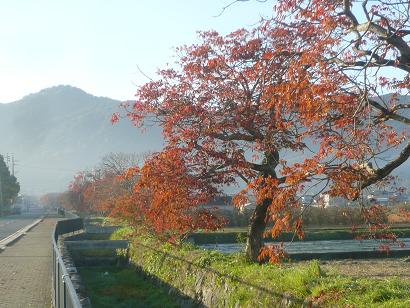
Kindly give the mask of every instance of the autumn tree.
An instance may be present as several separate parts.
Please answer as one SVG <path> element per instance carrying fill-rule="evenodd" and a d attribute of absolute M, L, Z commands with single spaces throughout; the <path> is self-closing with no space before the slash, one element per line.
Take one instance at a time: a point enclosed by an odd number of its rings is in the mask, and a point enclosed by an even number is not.
<path fill-rule="evenodd" d="M 343 73 L 349 81 L 345 86 L 347 91 L 355 92 L 360 98 L 357 102 L 356 111 L 361 117 L 361 121 L 367 121 L 368 127 L 373 126 L 373 130 L 381 128 L 388 139 L 388 146 L 383 147 L 382 141 L 376 139 L 371 148 L 373 152 L 369 151 L 363 161 L 372 163 L 374 170 L 360 185 L 362 189 L 383 180 L 387 176 L 396 168 L 405 162 L 410 157 L 410 145 L 408 138 L 410 119 L 410 101 L 408 96 L 410 89 L 410 1 L 372 1 L 364 0 L 358 1 L 344 0 L 342 1 L 280 1 L 275 9 L 278 14 L 276 18 L 285 29 L 291 29 L 299 32 L 301 36 L 306 38 L 306 48 L 328 50 L 320 55 L 321 61 L 326 62 L 328 66 Z M 381 157 L 380 153 L 387 151 L 389 147 L 402 150 L 397 153 L 390 151 L 390 155 Z"/>
<path fill-rule="evenodd" d="M 76 174 L 73 179 L 70 183 L 67 191 L 61 194 L 59 201 L 62 206 L 67 209 L 71 209 L 75 210 L 79 212 L 89 212 L 91 208 L 90 204 L 87 201 L 84 196 L 85 192 L 91 183 L 89 173 L 82 171 Z"/>
<path fill-rule="evenodd" d="M 44 208 L 52 209 L 61 206 L 60 201 L 61 193 L 47 193 L 43 195 L 42 195 L 39 200 L 41 204 Z"/>
<path fill-rule="evenodd" d="M 293 218 L 292 213 L 299 205 L 296 194 L 304 189 L 301 184 L 326 171 L 326 160 L 323 151 L 309 158 L 301 154 L 308 150 L 313 138 L 324 138 L 329 122 L 339 120 L 339 126 L 346 126 L 340 115 L 353 114 L 357 96 L 343 90 L 341 86 L 346 83 L 345 75 L 336 72 L 322 71 L 320 57 L 324 52 L 318 48 L 304 53 L 299 51 L 305 46 L 305 42 L 296 31 L 285 30 L 272 21 L 263 21 L 253 30 L 241 29 L 224 37 L 215 32 L 206 32 L 199 34 L 202 41 L 199 45 L 185 46 L 178 49 L 179 59 L 176 67 L 159 71 L 160 79 L 146 84 L 139 89 L 136 102 L 127 106 L 127 114 L 136 125 L 142 125 L 145 119 L 155 116 L 162 126 L 167 145 L 162 153 L 174 153 L 174 159 L 183 163 L 176 163 L 174 169 L 189 166 L 185 170 L 191 178 L 211 186 L 215 195 L 227 185 L 234 185 L 243 180 L 256 196 L 257 205 L 250 222 L 246 250 L 249 259 L 256 260 L 263 247 L 263 235 L 268 221 L 274 221 L 272 232 L 275 237 L 280 231 L 294 229 L 302 237 L 300 217 Z M 299 153 L 299 163 L 290 168 L 287 159 L 292 152 Z M 236 197 L 236 204 L 243 203 L 246 196 L 244 191 Z M 173 185 L 161 188 L 170 195 L 174 189 Z M 164 202 L 162 216 L 167 215 L 167 207 Z M 164 173 L 162 179 L 166 183 L 170 174 Z M 157 175 L 153 168 L 145 176 Z M 161 161 L 161 154 L 155 157 Z M 118 119 L 118 115 L 114 115 L 114 120 Z M 311 59 L 318 59 L 316 64 Z"/>
<path fill-rule="evenodd" d="M 335 195 L 341 195 L 346 191 L 352 191 L 351 199 L 359 198 L 361 192 L 368 187 L 386 185 L 393 180 L 392 172 L 407 161 L 410 155 L 409 131 L 410 119 L 409 91 L 410 87 L 410 3 L 406 1 L 358 1 L 345 0 L 341 1 L 280 1 L 275 7 L 275 21 L 288 31 L 296 31 L 306 40 L 305 49 L 324 51 L 318 57 L 326 71 L 335 71 L 345 76 L 344 91 L 357 95 L 355 113 L 343 115 L 344 119 L 350 118 L 355 126 L 347 130 L 344 126 L 344 137 L 334 136 L 339 142 L 321 143 L 321 150 L 345 149 L 339 155 L 349 158 L 344 167 L 334 169 L 342 172 L 340 178 L 329 192 Z M 382 216 L 386 209 L 382 207 L 373 206 L 366 208 L 362 206 L 362 213 L 373 233 L 372 237 L 377 237 L 373 230 L 388 230 L 389 226 L 379 222 L 375 216 Z M 396 235 L 385 233 L 386 237 L 394 240 Z M 366 140 L 357 143 L 359 135 Z"/>
<path fill-rule="evenodd" d="M 127 221 L 129 225 L 137 227 L 143 224 L 150 231 L 154 232 L 165 240 L 172 240 L 179 239 L 199 229 L 212 230 L 219 228 L 225 223 L 225 219 L 208 210 L 201 207 L 207 200 L 217 192 L 211 180 L 207 177 L 198 177 L 196 173 L 191 171 L 199 165 L 190 161 L 185 152 L 178 148 L 169 148 L 165 151 L 153 155 L 147 159 L 141 168 L 135 167 L 128 170 L 123 177 L 123 181 L 130 177 L 137 178 L 131 194 L 123 194 L 118 200 L 110 215 Z"/>
<path fill-rule="evenodd" d="M 270 233 L 275 237 L 281 232 L 293 230 L 302 238 L 300 203 L 297 196 L 308 191 L 325 191 L 333 196 L 356 200 L 364 188 L 383 180 L 409 157 L 407 103 L 402 100 L 409 88 L 407 49 L 407 2 L 392 4 L 381 2 L 367 10 L 367 0 L 362 3 L 364 23 L 359 22 L 349 1 L 281 1 L 275 8 L 277 16 L 268 20 L 263 20 L 252 30 L 241 29 L 226 36 L 211 31 L 200 33 L 200 44 L 178 48 L 178 60 L 175 66 L 159 71 L 159 78 L 144 85 L 138 90 L 135 102 L 126 106 L 127 114 L 137 127 L 153 117 L 162 125 L 167 145 L 163 152 L 153 156 L 150 163 L 158 168 L 141 169 L 144 179 L 155 178 L 152 182 L 146 179 L 146 186 L 135 186 L 137 193 L 160 186 L 163 196 L 171 196 L 176 187 L 169 172 L 158 172 L 162 159 L 174 160 L 175 174 L 188 176 L 191 181 L 181 181 L 181 185 L 202 183 L 208 194 L 217 194 L 227 185 L 237 185 L 241 179 L 248 185 L 235 199 L 237 204 L 245 203 L 246 193 L 253 191 L 258 204 L 250 220 L 246 250 L 247 257 L 252 260 L 268 255 L 273 262 L 282 252 L 263 246 L 263 234 L 268 222 L 274 223 Z M 379 209 L 372 207 L 362 212 L 372 226 L 382 226 L 376 217 Z M 392 78 L 382 72 L 389 69 L 403 71 Z M 165 197 L 162 209 L 156 214 L 165 217 L 168 210 Z M 185 187 L 182 193 L 194 195 Z M 394 95 L 382 96 L 392 91 Z"/>
<path fill-rule="evenodd" d="M 99 164 L 94 168 L 90 170 L 85 170 L 78 173 L 71 182 L 69 186 L 69 190 L 65 193 L 62 200 L 68 207 L 83 211 L 98 213 L 104 215 L 108 215 L 113 209 L 119 198 L 123 198 L 130 193 L 135 182 L 135 177 L 129 177 L 126 179 L 120 177 L 126 170 L 139 164 L 143 156 L 131 153 L 125 153 L 120 152 L 116 153 L 110 153 L 104 156 Z"/>
<path fill-rule="evenodd" d="M 148 153 L 141 154 L 131 153 L 116 152 L 112 152 L 102 157 L 101 162 L 97 165 L 96 170 L 100 170 L 104 175 L 120 175 L 130 168 L 135 166 L 141 164 L 144 158 L 144 157 L 148 156 Z"/>
<path fill-rule="evenodd" d="M 86 201 L 90 204 L 94 211 L 98 211 L 104 215 L 110 214 L 120 198 L 123 198 L 131 193 L 133 185 L 135 184 L 136 177 L 121 178 L 120 176 L 130 168 L 139 165 L 145 155 L 145 154 L 126 153 L 119 152 L 115 153 L 110 153 L 104 156 L 96 168 L 91 171 L 87 172 L 89 179 L 89 184 L 83 194 Z"/>

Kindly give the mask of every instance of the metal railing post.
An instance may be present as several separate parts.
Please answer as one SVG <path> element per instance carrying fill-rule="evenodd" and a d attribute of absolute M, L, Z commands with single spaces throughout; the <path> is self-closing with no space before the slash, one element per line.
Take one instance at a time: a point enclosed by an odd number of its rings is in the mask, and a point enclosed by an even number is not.
<path fill-rule="evenodd" d="M 56 257 L 55 253 L 54 244 L 52 246 L 53 249 L 52 258 L 53 267 L 52 272 L 52 280 L 54 296 L 53 301 L 54 306 L 56 306 L 55 300 L 56 298 L 56 283 L 55 279 L 56 275 Z"/>
<path fill-rule="evenodd" d="M 60 308 L 60 277 L 59 279 L 60 275 L 60 267 L 58 261 L 58 257 L 56 261 L 57 263 L 57 287 L 56 300 L 57 304 L 56 307 L 59 308 Z"/>
<path fill-rule="evenodd" d="M 81 308 L 81 303 L 66 268 L 60 252 L 59 252 L 57 244 L 59 235 L 76 232 L 83 229 L 83 221 L 79 218 L 74 219 L 70 219 L 58 221 L 55 226 L 52 236 L 52 246 L 53 250 L 52 254 L 53 258 L 53 275 L 52 279 L 54 291 L 53 298 L 54 308 L 70 307 L 75 308 Z"/>
<path fill-rule="evenodd" d="M 66 305 L 66 283 L 65 279 L 66 275 L 62 275 L 63 289 L 63 306 L 64 308 L 68 307 Z"/>

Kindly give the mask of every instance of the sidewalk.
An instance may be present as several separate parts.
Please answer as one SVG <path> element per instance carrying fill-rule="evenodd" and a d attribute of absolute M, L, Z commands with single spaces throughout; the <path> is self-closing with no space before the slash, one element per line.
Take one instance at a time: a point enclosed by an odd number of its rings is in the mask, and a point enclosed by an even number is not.
<path fill-rule="evenodd" d="M 3 252 L 0 252 L 0 308 L 20 308 L 31 307 L 40 308 L 44 307 L 48 308 L 51 307 L 51 239 L 52 231 L 57 219 L 47 218 L 12 245 L 7 247 Z"/>

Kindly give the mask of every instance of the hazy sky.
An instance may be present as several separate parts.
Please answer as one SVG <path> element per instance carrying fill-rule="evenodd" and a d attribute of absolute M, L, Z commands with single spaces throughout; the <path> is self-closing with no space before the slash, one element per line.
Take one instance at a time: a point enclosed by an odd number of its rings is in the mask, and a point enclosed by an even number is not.
<path fill-rule="evenodd" d="M 136 85 L 148 81 L 138 72 L 137 65 L 145 72 L 152 76 L 158 68 L 164 67 L 165 63 L 173 63 L 173 47 L 194 43 L 196 39 L 196 31 L 214 29 L 222 33 L 228 33 L 240 27 L 252 25 L 259 20 L 261 15 L 270 15 L 272 11 L 272 0 L 262 4 L 256 1 L 240 2 L 230 7 L 221 16 L 216 17 L 224 6 L 231 4 L 231 0 L 72 0 L 17 0 L 1 2 L 0 17 L 0 102 L 5 103 L 19 99 L 23 96 L 54 85 L 65 84 L 73 85 L 98 96 L 106 96 L 116 99 L 123 100 L 132 98 L 136 90 Z"/>

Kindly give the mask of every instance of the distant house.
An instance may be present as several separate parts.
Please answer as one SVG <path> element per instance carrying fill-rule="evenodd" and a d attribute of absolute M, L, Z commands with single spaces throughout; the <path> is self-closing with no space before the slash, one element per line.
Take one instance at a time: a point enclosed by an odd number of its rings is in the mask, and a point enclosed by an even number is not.
<path fill-rule="evenodd" d="M 302 206 L 309 206 L 326 208 L 331 207 L 338 207 L 351 206 L 356 204 L 360 201 L 351 201 L 345 198 L 341 197 L 332 197 L 328 194 L 324 193 L 316 197 L 309 195 L 305 195 L 300 198 Z M 392 206 L 401 203 L 409 202 L 409 196 L 406 194 L 398 194 L 394 192 L 379 191 L 375 191 L 365 197 L 368 204 L 376 204 L 388 206 Z"/>
<path fill-rule="evenodd" d="M 232 211 L 238 208 L 233 205 L 233 195 L 223 195 L 214 198 L 207 203 L 201 206 L 204 208 L 212 209 L 216 209 L 226 211 Z M 240 212 L 242 212 L 246 209 L 251 209 L 255 208 L 255 201 L 253 197 L 249 197 L 249 202 L 245 204 L 241 207 L 239 209 Z"/>
<path fill-rule="evenodd" d="M 315 206 L 316 204 L 315 196 L 311 195 L 304 195 L 300 197 L 300 201 L 303 207 L 310 206 Z"/>
<path fill-rule="evenodd" d="M 332 197 L 328 194 L 327 193 L 323 193 L 318 196 L 317 197 L 308 195 L 306 196 L 302 196 L 301 199 L 302 206 L 309 206 L 326 208 L 331 207 L 340 207 L 344 206 L 349 205 L 349 201 L 347 199 L 340 197 Z"/>
<path fill-rule="evenodd" d="M 233 196 L 226 195 L 222 195 L 214 198 L 207 203 L 202 205 L 203 208 L 214 209 L 216 208 L 217 209 L 229 210 L 229 208 L 232 208 L 232 200 Z"/>
<path fill-rule="evenodd" d="M 393 206 L 397 204 L 407 202 L 409 201 L 409 197 L 408 195 L 404 193 L 400 194 L 395 192 L 381 191 L 374 191 L 367 196 L 367 199 L 368 203 L 372 204 L 376 204 L 389 206 Z"/>

